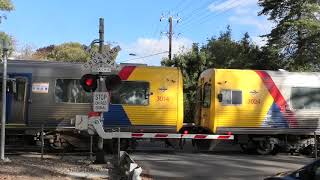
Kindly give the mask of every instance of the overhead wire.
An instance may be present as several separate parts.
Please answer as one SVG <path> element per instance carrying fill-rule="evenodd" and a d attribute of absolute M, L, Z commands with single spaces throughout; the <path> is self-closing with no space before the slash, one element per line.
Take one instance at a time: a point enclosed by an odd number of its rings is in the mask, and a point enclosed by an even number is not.
<path fill-rule="evenodd" d="M 202 14 L 201 15 L 194 18 L 193 21 L 189 21 L 189 22 L 186 23 L 182 26 L 185 27 L 190 26 L 190 24 L 194 23 L 194 21 L 198 22 L 209 15 L 214 14 L 216 14 L 216 12 L 213 12 L 209 10 L 211 9 L 206 9 L 206 12 Z M 227 5 L 223 7 L 222 11 L 224 11 L 224 8 L 225 10 L 228 6 Z"/>
<path fill-rule="evenodd" d="M 213 1 L 216 1 L 214 0 L 207 0 L 206 2 L 199 7 L 195 9 L 188 14 L 187 14 L 185 18 L 184 17 L 182 23 L 186 23 L 192 19 L 194 18 L 191 18 L 195 15 L 200 13 L 204 10 L 205 10 L 207 9 L 203 9 L 213 3 Z"/>
<path fill-rule="evenodd" d="M 190 7 L 192 7 L 190 5 L 195 1 L 192 0 L 188 3 L 186 3 L 186 6 L 179 11 L 177 11 L 177 14 L 179 14 L 184 11 L 185 11 Z"/>
<path fill-rule="evenodd" d="M 180 2 L 178 2 L 178 4 L 173 8 L 169 10 L 169 12 L 173 12 L 175 9 L 179 8 L 179 6 L 183 4 L 185 1 L 186 0 L 180 0 Z"/>
<path fill-rule="evenodd" d="M 166 53 L 168 53 L 168 51 L 163 51 L 165 52 L 160 52 L 152 54 L 150 54 L 148 55 L 135 58 L 124 60 L 119 62 L 121 63 L 130 61 L 140 59 L 146 58 L 158 55 Z"/>
<path fill-rule="evenodd" d="M 215 17 L 219 15 L 224 14 L 234 9 L 235 8 L 239 7 L 242 4 L 239 4 L 230 8 L 227 6 L 230 6 L 236 3 L 238 1 L 236 0 L 233 1 L 229 4 L 228 4 L 220 11 L 219 12 L 206 14 L 206 15 L 201 17 L 197 22 L 200 22 L 196 24 L 199 25 L 203 24 L 211 17 Z M 185 26 L 180 30 L 183 31 L 187 32 L 188 31 L 184 31 L 188 29 L 191 30 L 190 28 L 193 23 L 188 24 L 190 25 Z"/>

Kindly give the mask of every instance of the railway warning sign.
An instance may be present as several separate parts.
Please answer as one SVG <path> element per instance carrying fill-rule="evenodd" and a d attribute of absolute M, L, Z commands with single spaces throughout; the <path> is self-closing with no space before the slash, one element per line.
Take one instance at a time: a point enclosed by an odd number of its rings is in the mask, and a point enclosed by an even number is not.
<path fill-rule="evenodd" d="M 92 72 L 111 72 L 111 70 L 116 68 L 116 64 L 114 60 L 114 59 L 117 54 L 121 49 L 120 46 L 115 46 L 117 47 L 111 48 L 113 49 L 103 48 L 101 53 L 95 51 L 91 51 L 90 53 L 91 57 L 91 60 L 83 64 L 82 67 L 84 70 L 91 69 Z"/>
<path fill-rule="evenodd" d="M 109 104 L 110 100 L 109 93 L 107 92 L 94 92 L 93 95 L 94 96 L 93 103 L 93 111 L 96 112 L 108 112 L 109 108 Z"/>

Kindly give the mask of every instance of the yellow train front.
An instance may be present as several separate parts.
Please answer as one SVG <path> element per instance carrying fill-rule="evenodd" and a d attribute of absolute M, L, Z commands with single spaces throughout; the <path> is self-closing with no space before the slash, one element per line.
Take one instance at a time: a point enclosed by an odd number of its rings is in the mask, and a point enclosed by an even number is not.
<path fill-rule="evenodd" d="M 109 108 L 109 112 L 104 113 L 104 124 L 105 128 L 120 127 L 122 131 L 141 132 L 168 132 L 175 133 L 179 131 L 183 124 L 183 87 L 182 76 L 180 72 L 177 68 L 142 66 L 124 66 L 118 74 L 122 81 L 121 86 L 111 92 L 111 100 Z"/>
<path fill-rule="evenodd" d="M 208 69 L 202 73 L 199 79 L 198 101 L 196 117 L 195 119 L 199 128 L 198 132 L 203 132 L 221 134 L 230 133 L 234 134 L 239 144 L 245 151 L 255 149 L 261 154 L 266 154 L 278 151 L 279 149 L 303 151 L 307 151 L 311 149 L 313 144 L 313 134 L 319 132 L 320 98 L 320 73 L 311 73 L 276 71 L 244 70 L 227 69 Z"/>

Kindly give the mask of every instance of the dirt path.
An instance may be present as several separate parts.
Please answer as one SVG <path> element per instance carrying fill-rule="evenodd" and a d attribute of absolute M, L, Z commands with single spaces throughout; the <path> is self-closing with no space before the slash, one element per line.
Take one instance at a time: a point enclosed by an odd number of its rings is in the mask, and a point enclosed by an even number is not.
<path fill-rule="evenodd" d="M 19 156 L 7 156 L 11 162 L 0 162 L 0 180 L 39 180 L 48 179 L 53 180 L 57 179 L 61 180 L 84 179 L 109 179 L 109 175 L 110 164 L 98 165 L 93 164 L 87 157 L 81 156 L 66 156 L 62 159 L 58 156 L 46 156 L 42 161 L 39 155 L 21 155 Z"/>

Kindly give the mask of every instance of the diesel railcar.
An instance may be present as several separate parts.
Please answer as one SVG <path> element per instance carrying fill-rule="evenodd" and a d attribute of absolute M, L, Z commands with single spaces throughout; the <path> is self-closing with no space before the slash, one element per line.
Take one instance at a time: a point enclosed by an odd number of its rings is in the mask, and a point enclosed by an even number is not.
<path fill-rule="evenodd" d="M 244 150 L 255 149 L 261 154 L 265 154 L 273 152 L 280 147 L 289 150 L 307 150 L 312 148 L 314 133 L 318 134 L 320 130 L 320 73 L 310 72 L 265 71 L 261 70 L 212 69 L 208 69 L 201 74 L 199 79 L 197 109 L 195 120 L 198 127 L 197 132 L 214 133 L 220 134 L 231 133 L 235 135 L 235 138 Z"/>
<path fill-rule="evenodd" d="M 91 111 L 92 94 L 84 91 L 80 84 L 80 78 L 85 72 L 82 71 L 80 63 L 73 63 L 41 61 L 12 60 L 8 62 L 8 70 L 7 107 L 6 121 L 7 135 L 7 144 L 14 144 L 18 145 L 18 140 L 24 143 L 27 141 L 32 141 L 34 135 L 39 134 L 42 125 L 46 131 L 46 138 L 53 148 L 62 148 L 69 145 L 76 147 L 81 145 L 82 140 L 74 132 L 74 123 L 76 115 L 84 115 Z M 183 89 L 182 76 L 180 72 L 177 68 L 160 67 L 153 67 L 144 65 L 122 64 L 118 72 L 112 72 L 112 74 L 118 74 L 122 81 L 120 86 L 112 91 L 109 112 L 104 113 L 104 128 L 120 127 L 122 131 L 165 132 L 177 133 L 183 124 Z"/>

